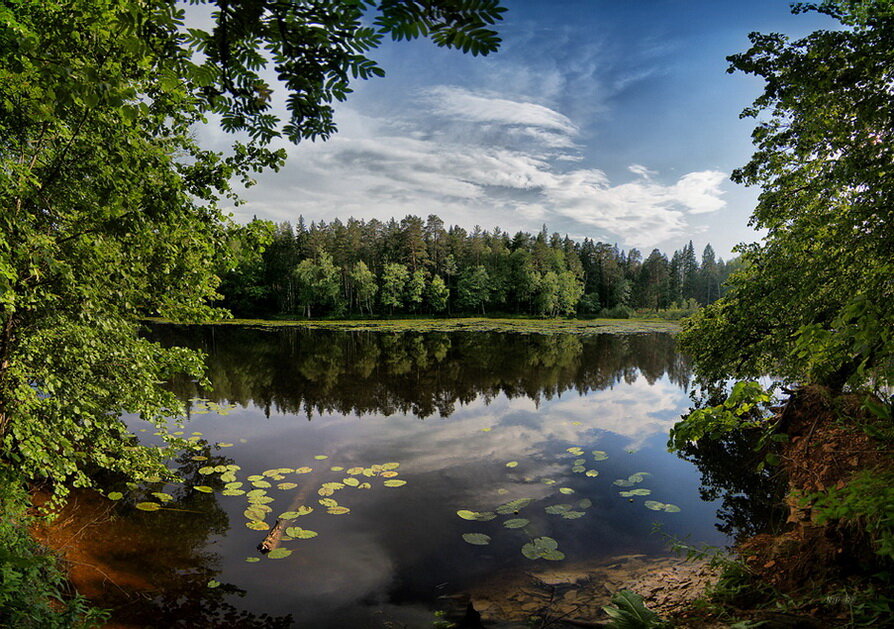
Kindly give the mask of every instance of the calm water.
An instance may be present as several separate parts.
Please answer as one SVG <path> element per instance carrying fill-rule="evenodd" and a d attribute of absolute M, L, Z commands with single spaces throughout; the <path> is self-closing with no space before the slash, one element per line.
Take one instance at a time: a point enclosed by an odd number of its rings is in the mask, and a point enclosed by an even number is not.
<path fill-rule="evenodd" d="M 151 487 L 175 496 L 166 506 L 181 511 L 129 512 L 138 536 L 156 537 L 156 557 L 144 557 L 146 574 L 166 592 L 152 604 L 157 622 L 171 626 L 258 626 L 343 627 L 380 626 L 384 618 L 414 627 L 432 626 L 431 602 L 439 595 L 459 592 L 496 573 L 528 570 L 556 562 L 524 557 L 521 549 L 534 538 L 553 537 L 568 564 L 626 553 L 666 554 L 664 538 L 651 532 L 657 522 L 666 533 L 721 546 L 727 539 L 716 530 L 716 506 L 699 500 L 699 471 L 665 450 L 668 429 L 688 406 L 688 368 L 668 334 L 557 336 L 482 333 L 396 334 L 163 326 L 152 333 L 164 343 L 192 346 L 206 351 L 213 390 L 201 390 L 188 381 L 173 384 L 192 410 L 185 432 L 206 444 L 200 462 L 185 456 L 178 462 L 189 487 Z M 247 528 L 246 495 L 222 495 L 225 480 L 203 468 L 233 464 L 241 490 L 254 489 L 246 477 L 266 472 L 267 526 L 281 513 L 305 505 L 315 510 L 290 523 L 317 533 L 316 537 L 280 542 L 292 554 L 273 560 L 255 550 L 268 532 Z M 515 499 L 531 499 L 530 505 L 485 521 L 462 519 L 456 511 L 490 512 Z M 331 496 L 318 495 L 323 483 L 345 481 L 370 484 L 370 488 L 336 487 Z M 395 475 L 357 471 L 399 462 Z M 465 533 L 485 534 L 491 543 L 477 546 L 462 538 Z M 320 498 L 335 500 L 348 513 L 330 514 Z M 672 505 L 670 512 L 646 509 L 646 500 Z M 651 494 L 622 497 L 618 492 L 646 488 Z M 504 521 L 528 519 L 522 528 L 505 528 Z M 145 619 L 146 606 L 123 611 Z M 213 494 L 194 490 L 194 485 L 212 487 Z M 407 481 L 403 486 L 385 486 L 394 480 Z M 276 479 L 275 468 L 288 468 Z M 557 514 L 544 510 L 559 504 Z"/>

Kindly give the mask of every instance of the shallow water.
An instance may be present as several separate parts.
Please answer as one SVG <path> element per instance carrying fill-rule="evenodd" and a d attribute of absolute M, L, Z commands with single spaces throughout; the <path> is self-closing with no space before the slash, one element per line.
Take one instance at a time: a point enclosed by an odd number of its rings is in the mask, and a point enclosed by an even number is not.
<path fill-rule="evenodd" d="M 414 627 L 431 627 L 436 597 L 463 591 L 492 576 L 627 553 L 666 554 L 666 538 L 652 531 L 657 523 L 666 534 L 721 546 L 727 540 L 715 529 L 715 505 L 699 500 L 699 474 L 693 466 L 666 451 L 667 431 L 687 407 L 688 368 L 668 334 L 578 336 L 477 333 L 400 334 L 159 326 L 151 334 L 166 344 L 184 344 L 206 351 L 213 391 L 200 390 L 191 381 L 172 384 L 192 410 L 185 432 L 208 444 L 202 461 L 180 458 L 187 486 L 156 486 L 175 497 L 163 510 L 148 513 L 121 507 L 142 535 L 176 548 L 159 567 L 148 558 L 146 571 L 165 592 L 148 606 L 186 626 L 276 626 L 276 619 L 258 619 L 265 613 L 302 627 L 382 626 L 388 620 Z M 245 477 L 269 471 L 261 484 L 272 501 L 264 522 L 271 526 L 278 514 L 305 505 L 315 510 L 291 522 L 318 535 L 279 543 L 291 555 L 273 560 L 255 550 L 267 531 L 246 528 L 246 495 L 223 496 L 220 472 L 199 473 L 217 465 L 234 465 L 241 490 L 254 489 Z M 522 554 L 527 543 L 548 536 L 565 559 L 531 559 Z M 345 485 L 326 497 L 317 493 L 323 484 L 347 479 L 370 484 L 369 490 Z M 456 511 L 506 512 L 486 521 L 463 519 Z M 334 500 L 350 512 L 333 515 L 319 499 Z M 313 468 L 309 473 L 270 473 L 274 468 Z M 371 466 L 397 462 L 396 476 Z M 520 508 L 497 509 L 516 499 L 531 499 Z M 133 426 L 152 440 L 147 424 L 131 419 Z M 645 488 L 649 494 L 622 497 L 619 492 Z M 659 511 L 646 508 L 646 500 L 672 506 Z M 127 611 L 133 619 L 149 613 L 145 606 Z M 505 528 L 506 520 L 529 520 L 519 528 Z M 385 481 L 404 480 L 407 484 L 390 488 Z M 194 490 L 195 485 L 212 487 L 213 494 Z M 545 508 L 567 504 L 550 514 Z"/>

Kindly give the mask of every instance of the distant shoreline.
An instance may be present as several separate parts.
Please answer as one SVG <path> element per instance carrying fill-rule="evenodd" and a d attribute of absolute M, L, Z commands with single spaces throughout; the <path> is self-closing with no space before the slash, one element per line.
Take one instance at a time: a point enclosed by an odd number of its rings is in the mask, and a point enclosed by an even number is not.
<path fill-rule="evenodd" d="M 192 324 L 183 324 L 160 318 L 145 318 L 146 322 L 181 325 L 237 325 L 260 328 L 296 328 L 351 331 L 392 332 L 492 332 L 539 334 L 576 334 L 581 335 L 604 334 L 677 333 L 681 329 L 678 322 L 658 319 L 532 319 L 469 317 L 465 318 L 356 320 L 281 320 L 259 319 L 232 319 Z"/>

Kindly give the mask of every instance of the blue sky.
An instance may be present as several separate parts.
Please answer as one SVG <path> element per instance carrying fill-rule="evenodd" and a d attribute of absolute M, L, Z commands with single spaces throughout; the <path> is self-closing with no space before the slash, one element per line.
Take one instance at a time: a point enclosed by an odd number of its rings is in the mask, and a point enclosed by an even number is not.
<path fill-rule="evenodd" d="M 373 54 L 388 76 L 355 85 L 355 93 L 336 109 L 339 133 L 329 141 L 288 146 L 289 162 L 283 171 L 261 175 L 258 185 L 243 192 L 245 204 L 231 210 L 240 223 L 253 217 L 295 221 L 300 213 L 307 221 L 437 214 L 448 223 L 470 228 L 537 231 L 542 225 L 577 239 L 585 237 L 648 251 L 657 246 L 668 254 L 692 238 L 699 252 L 709 241 L 720 256 L 729 257 L 733 245 L 760 237 L 746 226 L 758 192 L 732 184 L 728 175 L 750 157 L 752 120 L 740 120 L 738 114 L 759 93 L 760 83 L 750 76 L 726 74 L 726 56 L 747 49 L 749 31 L 782 32 L 796 37 L 832 23 L 821 15 L 791 15 L 788 2 L 776 0 L 505 0 L 508 11 L 500 30 L 504 41 L 501 51 L 484 59 L 438 48 L 427 41 L 387 43 Z M 201 132 L 212 143 L 220 135 L 208 129 Z"/>

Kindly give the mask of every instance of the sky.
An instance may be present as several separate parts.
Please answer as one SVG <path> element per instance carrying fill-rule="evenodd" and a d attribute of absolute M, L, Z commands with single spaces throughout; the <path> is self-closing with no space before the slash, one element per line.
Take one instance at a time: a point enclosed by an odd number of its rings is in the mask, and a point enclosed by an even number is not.
<path fill-rule="evenodd" d="M 669 254 L 692 240 L 698 253 L 710 242 L 719 256 L 728 259 L 735 244 L 760 239 L 747 223 L 759 191 L 732 183 L 729 174 L 751 156 L 752 119 L 740 120 L 739 113 L 760 93 L 761 82 L 753 77 L 727 73 L 726 56 L 748 49 L 748 32 L 782 32 L 794 37 L 834 24 L 822 15 L 792 15 L 785 0 L 503 0 L 508 12 L 498 29 L 504 41 L 499 52 L 483 58 L 438 48 L 427 40 L 387 42 L 372 54 L 387 73 L 385 77 L 357 83 L 347 101 L 336 106 L 338 133 L 326 142 L 282 143 L 290 155 L 283 171 L 259 175 L 257 185 L 241 192 L 245 204 L 228 209 L 239 223 L 257 218 L 295 222 L 301 214 L 306 222 L 439 215 L 448 226 L 535 232 L 543 228 L 580 240 L 587 238 L 648 252 L 656 247 Z M 227 138 L 212 125 L 197 131 L 202 140 L 222 146 Z"/>

